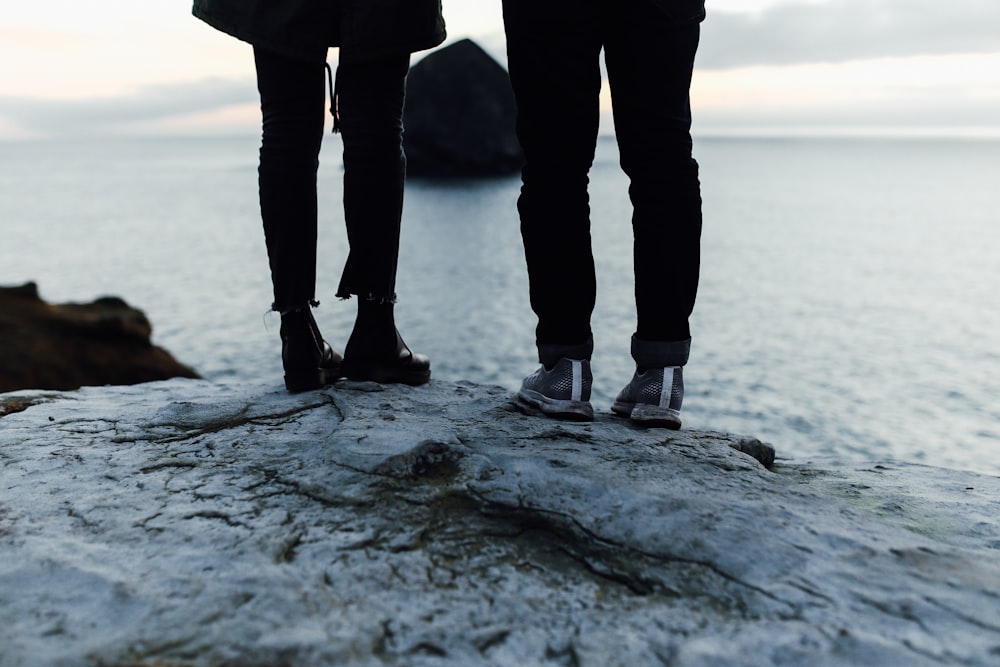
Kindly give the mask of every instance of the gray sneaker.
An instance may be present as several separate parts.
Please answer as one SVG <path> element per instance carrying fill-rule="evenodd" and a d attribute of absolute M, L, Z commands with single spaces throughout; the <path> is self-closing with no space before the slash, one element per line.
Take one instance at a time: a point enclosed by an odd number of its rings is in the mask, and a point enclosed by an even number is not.
<path fill-rule="evenodd" d="M 559 418 L 581 421 L 591 421 L 594 417 L 593 409 L 590 403 L 592 376 L 589 359 L 578 360 L 561 358 L 550 371 L 543 366 L 524 379 L 518 397 L 522 400 L 536 407 L 547 415 Z"/>
<path fill-rule="evenodd" d="M 613 412 L 620 416 L 629 418 L 640 425 L 665 427 L 671 429 L 679 429 L 681 425 L 680 412 L 683 399 L 683 389 L 682 366 L 669 366 L 662 368 L 651 368 L 640 374 L 637 370 L 629 383 L 619 394 L 611 408 Z"/>

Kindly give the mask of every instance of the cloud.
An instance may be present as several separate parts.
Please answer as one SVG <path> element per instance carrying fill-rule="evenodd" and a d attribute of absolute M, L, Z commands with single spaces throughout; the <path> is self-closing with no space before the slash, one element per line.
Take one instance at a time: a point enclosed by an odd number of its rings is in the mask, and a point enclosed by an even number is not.
<path fill-rule="evenodd" d="M 778 5 L 755 13 L 711 12 L 704 24 L 697 66 L 704 69 L 718 69 L 760 65 L 779 65 L 846 61 L 871 58 L 962 53 L 1000 52 L 1000 2 L 993 0 L 830 0 L 820 3 Z"/>
<path fill-rule="evenodd" d="M 995 74 L 1000 68 L 1000 53 L 939 56 L 915 56 L 852 61 L 843 63 L 748 67 L 736 70 L 721 69 L 704 71 L 696 79 L 693 97 L 695 123 L 700 133 L 711 133 L 722 127 L 748 128 L 753 126 L 780 132 L 798 127 L 821 128 L 881 128 L 892 133 L 909 132 L 918 128 L 933 128 L 940 134 L 967 134 L 989 128 L 988 134 L 995 137 L 1000 129 L 1000 81 Z"/>
<path fill-rule="evenodd" d="M 0 96 L 0 120 L 17 127 L 32 135 L 98 134 L 117 131 L 134 124 L 214 111 L 234 106 L 257 102 L 258 94 L 253 80 L 241 80 L 213 78 L 190 82 L 157 85 L 142 88 L 132 94 L 110 97 L 63 100 L 8 96 Z"/>

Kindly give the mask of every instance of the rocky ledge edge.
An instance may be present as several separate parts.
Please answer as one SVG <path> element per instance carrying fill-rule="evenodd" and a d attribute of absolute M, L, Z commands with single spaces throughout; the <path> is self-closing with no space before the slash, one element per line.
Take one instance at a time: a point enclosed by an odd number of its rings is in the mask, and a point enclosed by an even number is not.
<path fill-rule="evenodd" d="M 809 665 L 997 665 L 1000 657 L 1000 480 L 994 477 L 906 464 L 773 460 L 773 448 L 753 439 L 715 432 L 642 430 L 610 415 L 588 424 L 551 421 L 534 414 L 503 388 L 436 381 L 419 389 L 342 382 L 323 391 L 290 396 L 275 386 L 241 386 L 177 379 L 125 387 L 89 387 L 71 392 L 25 391 L 0 396 L 0 665 Z"/>

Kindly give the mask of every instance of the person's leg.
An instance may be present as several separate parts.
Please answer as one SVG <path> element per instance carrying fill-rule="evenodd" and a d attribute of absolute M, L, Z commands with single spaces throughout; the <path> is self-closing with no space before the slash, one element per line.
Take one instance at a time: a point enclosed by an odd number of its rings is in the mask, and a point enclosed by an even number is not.
<path fill-rule="evenodd" d="M 337 73 L 337 96 L 340 130 L 343 140 L 345 218 L 350 250 L 337 295 L 343 298 L 355 295 L 363 299 L 391 302 L 395 300 L 395 284 L 405 177 L 405 156 L 402 145 L 402 118 L 406 77 L 409 65 L 409 55 L 405 54 L 390 60 L 339 65 Z"/>
<path fill-rule="evenodd" d="M 601 26 L 602 20 L 598 0 L 503 0 L 509 71 L 518 108 L 517 133 L 525 155 L 518 208 L 528 273 L 531 307 L 537 316 L 536 341 L 541 367 L 524 379 L 518 397 L 550 416 L 584 420 L 594 419 L 590 399 L 592 378 L 589 361 L 594 348 L 590 321 L 596 298 L 596 280 L 590 232 L 589 172 L 594 158 L 599 122 Z"/>
<path fill-rule="evenodd" d="M 630 179 L 629 193 L 633 204 L 635 291 L 638 320 L 631 351 L 637 367 L 631 382 L 619 393 L 611 410 L 643 425 L 679 428 L 684 389 L 682 368 L 688 361 L 690 346 L 689 317 L 693 309 L 699 276 L 702 215 L 698 165 L 692 157 L 691 122 L 689 91 L 699 32 L 698 22 L 678 23 L 651 3 L 607 3 L 615 8 L 608 26 L 606 57 L 621 164 Z"/>
<path fill-rule="evenodd" d="M 323 66 L 296 61 L 261 49 L 254 49 L 263 120 L 259 170 L 259 198 L 274 294 L 273 309 L 281 313 L 282 356 L 286 388 L 293 392 L 315 389 L 339 377 L 340 356 L 325 343 L 310 310 L 315 303 L 317 228 L 317 203 L 316 180 L 323 127 L 324 85 Z"/>
<path fill-rule="evenodd" d="M 702 216 L 698 166 L 692 156 L 691 119 L 689 96 L 693 65 L 699 39 L 699 25 L 695 22 L 678 24 L 651 3 L 633 2 L 617 4 L 608 2 L 618 8 L 609 24 L 606 57 L 621 164 L 631 181 L 629 193 L 633 204 L 635 291 L 638 320 L 633 352 L 640 367 L 682 365 L 687 362 L 690 334 L 688 319 L 694 307 L 699 275 Z"/>
<path fill-rule="evenodd" d="M 344 209 L 350 251 L 337 293 L 340 298 L 358 297 L 358 313 L 352 333 L 345 349 L 344 373 L 351 379 L 421 384 L 430 379 L 430 364 L 425 356 L 412 353 L 398 334 L 394 318 L 395 289 L 405 177 L 405 156 L 402 145 L 402 118 L 409 53 L 391 59 L 360 63 L 341 63 L 337 73 L 337 106 L 344 147 Z"/>
<path fill-rule="evenodd" d="M 524 151 L 523 183 L 518 203 L 528 273 L 531 307 L 538 317 L 536 336 L 541 363 L 550 367 L 561 357 L 589 359 L 593 346 L 590 323 L 596 295 L 596 281 L 590 233 L 588 174 L 594 158 L 599 121 L 601 17 L 597 0 L 503 0 L 510 77 L 518 106 L 517 133 Z"/>
<path fill-rule="evenodd" d="M 259 185 L 260 205 L 274 292 L 273 310 L 282 311 L 304 307 L 315 300 L 317 225 L 317 204 L 316 181 L 324 118 L 325 82 L 323 65 L 300 62 L 256 47 L 254 52 L 263 121 L 259 169 Z"/>

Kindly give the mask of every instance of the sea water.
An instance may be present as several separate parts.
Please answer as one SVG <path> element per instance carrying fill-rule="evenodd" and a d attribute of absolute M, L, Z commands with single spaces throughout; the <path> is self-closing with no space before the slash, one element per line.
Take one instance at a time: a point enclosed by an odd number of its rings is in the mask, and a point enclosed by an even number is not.
<path fill-rule="evenodd" d="M 701 283 L 696 309 L 683 415 L 686 428 L 735 432 L 765 439 L 785 458 L 832 455 L 855 461 L 900 460 L 1000 474 L 1000 231 L 998 227 L 1000 142 L 963 140 L 791 139 L 697 139 L 705 211 Z M 255 137 L 228 137 L 5 142 L 0 147 L 0 285 L 37 281 L 45 300 L 81 302 L 116 294 L 146 312 L 154 326 L 154 342 L 216 382 L 281 382 L 277 317 L 267 312 L 272 299 L 257 200 Z M 520 181 L 514 178 L 438 181 L 412 179 L 408 184 L 399 264 L 397 322 L 408 344 L 431 357 L 434 378 L 499 384 L 513 391 L 537 363 L 515 203 Z M 591 176 L 592 224 L 598 275 L 598 300 L 593 319 L 596 347 L 593 363 L 595 408 L 605 411 L 633 371 L 628 342 L 634 328 L 630 204 L 613 137 L 602 137 Z M 320 176 L 320 231 L 317 318 L 329 342 L 343 349 L 356 306 L 334 296 L 346 255 L 339 139 L 330 137 L 324 146 Z"/>

